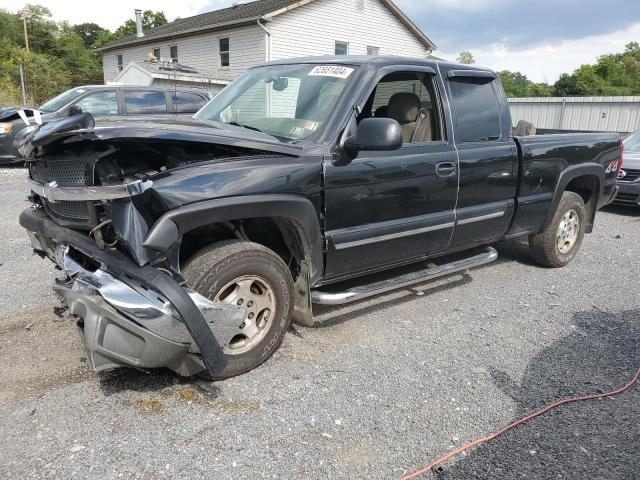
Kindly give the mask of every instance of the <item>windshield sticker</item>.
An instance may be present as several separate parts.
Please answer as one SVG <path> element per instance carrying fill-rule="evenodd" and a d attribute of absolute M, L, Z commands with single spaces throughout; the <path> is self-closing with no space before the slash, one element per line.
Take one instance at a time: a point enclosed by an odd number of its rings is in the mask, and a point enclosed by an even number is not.
<path fill-rule="evenodd" d="M 306 131 L 306 129 L 302 127 L 293 127 L 290 131 L 290 135 L 291 135 L 294 137 L 301 137 L 305 135 Z"/>
<path fill-rule="evenodd" d="M 323 65 L 314 67 L 308 75 L 311 76 L 317 76 L 332 77 L 344 79 L 348 78 L 352 74 L 354 70 L 353 68 L 341 66 Z"/>
<path fill-rule="evenodd" d="M 318 122 L 307 120 L 304 124 L 304 129 L 312 131 L 316 131 L 319 125 L 319 123 Z"/>

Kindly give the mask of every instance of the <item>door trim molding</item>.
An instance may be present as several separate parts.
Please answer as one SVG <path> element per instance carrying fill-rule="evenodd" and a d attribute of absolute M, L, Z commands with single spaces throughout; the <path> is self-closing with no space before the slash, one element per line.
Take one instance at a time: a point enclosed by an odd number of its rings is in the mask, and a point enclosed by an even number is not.
<path fill-rule="evenodd" d="M 455 225 L 454 221 L 442 224 L 430 226 L 412 230 L 363 239 L 349 242 L 339 243 L 334 242 L 335 250 L 341 250 L 364 245 L 381 242 L 389 240 L 421 234 L 453 227 Z"/>
<path fill-rule="evenodd" d="M 503 217 L 506 211 L 506 207 L 505 209 L 499 212 L 469 218 L 457 221 L 456 225 L 464 225 L 482 221 Z"/>
<path fill-rule="evenodd" d="M 449 211 L 388 221 L 360 226 L 349 227 L 326 232 L 326 236 L 330 241 L 335 250 L 340 250 L 412 236 L 455 227 L 455 214 L 453 210 Z"/>

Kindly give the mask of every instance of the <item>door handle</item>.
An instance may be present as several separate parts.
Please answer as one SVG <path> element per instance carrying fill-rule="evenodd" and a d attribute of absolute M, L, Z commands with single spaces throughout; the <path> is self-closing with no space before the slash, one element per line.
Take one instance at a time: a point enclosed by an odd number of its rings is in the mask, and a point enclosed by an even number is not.
<path fill-rule="evenodd" d="M 436 176 L 440 178 L 448 178 L 453 177 L 457 175 L 457 165 L 453 162 L 441 162 L 436 164 Z"/>

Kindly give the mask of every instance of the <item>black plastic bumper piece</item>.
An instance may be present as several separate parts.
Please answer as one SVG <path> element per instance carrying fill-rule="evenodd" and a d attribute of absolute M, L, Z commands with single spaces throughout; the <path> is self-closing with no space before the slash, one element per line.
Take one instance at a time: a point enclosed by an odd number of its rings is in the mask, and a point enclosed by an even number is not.
<path fill-rule="evenodd" d="M 41 241 L 49 244 L 67 244 L 103 265 L 116 274 L 127 275 L 157 290 L 169 300 L 180 316 L 199 350 L 204 364 L 213 376 L 227 366 L 223 351 L 201 313 L 184 289 L 173 279 L 164 273 L 152 267 L 139 267 L 119 252 L 100 250 L 90 239 L 79 233 L 70 229 L 59 226 L 49 219 L 44 212 L 29 209 L 22 212 L 19 221 L 20 225 L 30 232 L 36 233 Z"/>

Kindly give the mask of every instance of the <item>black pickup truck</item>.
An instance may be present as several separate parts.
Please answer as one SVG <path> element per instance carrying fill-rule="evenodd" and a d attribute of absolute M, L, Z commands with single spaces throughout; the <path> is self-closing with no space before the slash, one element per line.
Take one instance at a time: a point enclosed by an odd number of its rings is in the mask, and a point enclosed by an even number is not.
<path fill-rule="evenodd" d="M 491 70 L 433 60 L 377 57 L 327 57 L 276 62 L 250 69 L 201 109 L 192 120 L 95 125 L 90 114 L 82 113 L 42 127 L 20 147 L 29 167 L 32 206 L 19 217 L 37 252 L 52 259 L 64 273 L 54 288 L 62 295 L 84 338 L 91 367 L 100 370 L 124 366 L 167 367 L 183 375 L 205 374 L 216 380 L 240 374 L 261 364 L 277 349 L 292 319 L 313 326 L 312 304 L 342 304 L 494 261 L 498 253 L 488 245 L 503 239 L 528 238 L 532 257 L 544 267 L 563 267 L 575 257 L 585 234 L 592 231 L 597 210 L 612 200 L 621 163 L 618 134 L 578 134 L 513 137 L 508 104 L 499 80 Z"/>

